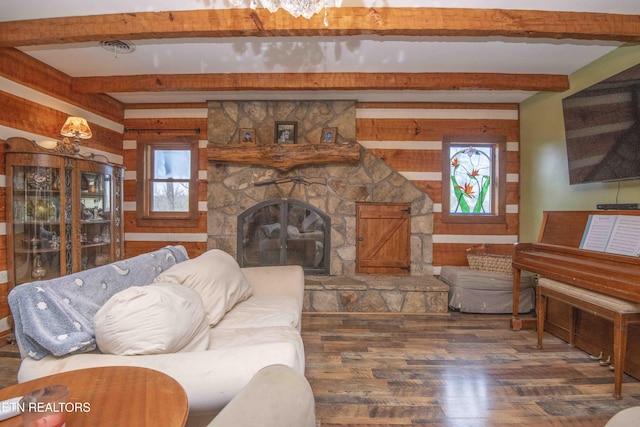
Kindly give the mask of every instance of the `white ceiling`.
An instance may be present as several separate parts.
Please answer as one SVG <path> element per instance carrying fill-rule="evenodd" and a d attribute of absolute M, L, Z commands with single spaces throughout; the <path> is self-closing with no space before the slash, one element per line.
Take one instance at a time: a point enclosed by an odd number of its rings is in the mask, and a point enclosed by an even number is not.
<path fill-rule="evenodd" d="M 619 42 L 538 39 L 498 38 L 353 36 L 349 37 L 313 37 L 173 39 L 135 41 L 136 50 L 132 53 L 116 55 L 103 49 L 96 43 L 22 47 L 20 49 L 37 59 L 73 77 L 155 74 L 329 72 L 462 72 L 570 74 L 619 46 Z M 124 103 L 157 102 L 201 102 L 212 99 L 354 99 L 371 102 L 396 101 L 439 102 L 520 102 L 534 93 L 521 91 L 390 91 L 236 92 L 159 92 L 110 94 Z M 168 11 L 231 7 L 227 0 L 47 0 L 3 0 L 0 9 L 0 21 L 132 12 Z M 417 0 L 343 0 L 343 7 L 420 7 L 530 9 L 531 0 L 463 0 L 453 1 Z M 640 15 L 640 0 L 535 0 L 535 10 L 547 10 L 614 13 Z"/>

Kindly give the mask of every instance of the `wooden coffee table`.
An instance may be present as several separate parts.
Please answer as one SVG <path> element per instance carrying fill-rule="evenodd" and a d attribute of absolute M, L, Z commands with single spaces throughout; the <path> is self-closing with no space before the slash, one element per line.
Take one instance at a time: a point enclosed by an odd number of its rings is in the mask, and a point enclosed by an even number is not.
<path fill-rule="evenodd" d="M 36 389 L 55 384 L 66 385 L 69 389 L 68 402 L 74 402 L 78 406 L 91 408 L 88 412 L 76 411 L 67 413 L 67 425 L 76 427 L 85 426 L 159 426 L 168 427 L 185 425 L 188 414 L 188 405 L 187 396 L 180 384 L 168 375 L 151 369 L 136 367 L 115 366 L 84 369 L 60 373 L 11 386 L 0 390 L 0 400 L 21 396 Z M 11 426 L 22 426 L 21 415 L 1 422 L 0 427 Z"/>

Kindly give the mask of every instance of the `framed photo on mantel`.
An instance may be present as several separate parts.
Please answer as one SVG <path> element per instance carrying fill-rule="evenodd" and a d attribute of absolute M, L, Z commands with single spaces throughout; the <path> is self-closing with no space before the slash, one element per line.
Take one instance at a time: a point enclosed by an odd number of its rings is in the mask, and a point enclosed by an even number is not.
<path fill-rule="evenodd" d="M 336 141 L 337 131 L 337 127 L 331 127 L 327 128 L 323 128 L 321 138 L 321 143 L 335 143 Z"/>
<path fill-rule="evenodd" d="M 240 142 L 248 143 L 252 143 L 256 142 L 255 139 L 255 130 L 252 128 L 241 128 L 239 134 Z"/>
<path fill-rule="evenodd" d="M 275 124 L 275 142 L 278 144 L 296 144 L 297 140 L 297 122 L 293 121 L 276 121 Z"/>

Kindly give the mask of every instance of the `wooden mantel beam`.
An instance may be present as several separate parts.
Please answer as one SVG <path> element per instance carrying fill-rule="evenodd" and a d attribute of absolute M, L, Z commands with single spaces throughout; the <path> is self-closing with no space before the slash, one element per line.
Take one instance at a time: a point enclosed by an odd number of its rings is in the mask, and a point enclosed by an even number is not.
<path fill-rule="evenodd" d="M 496 37 L 569 39 L 640 42 L 640 16 L 631 15 L 579 12 L 490 9 L 431 8 L 329 8 L 329 28 L 323 25 L 323 14 L 317 14 L 309 20 L 294 18 L 283 10 L 272 14 L 265 9 L 215 9 L 179 11 L 125 13 L 0 22 L 0 47 L 13 47 L 58 44 L 120 39 L 131 40 L 178 38 L 249 37 L 353 36 L 358 35 L 405 36 Z"/>
<path fill-rule="evenodd" d="M 562 91 L 570 89 L 568 76 L 562 75 L 479 73 L 239 73 L 237 74 L 188 74 L 85 77 L 72 79 L 72 89 L 79 93 L 99 93 L 181 91 L 198 90 L 219 91 L 258 90 L 262 91 L 281 90 L 483 90 Z"/>
<path fill-rule="evenodd" d="M 282 171 L 286 171 L 299 166 L 335 164 L 355 164 L 360 160 L 361 152 L 361 147 L 357 142 L 344 145 L 326 144 L 272 145 L 259 145 L 242 143 L 226 145 L 210 144 L 207 149 L 208 161 L 266 166 Z"/>

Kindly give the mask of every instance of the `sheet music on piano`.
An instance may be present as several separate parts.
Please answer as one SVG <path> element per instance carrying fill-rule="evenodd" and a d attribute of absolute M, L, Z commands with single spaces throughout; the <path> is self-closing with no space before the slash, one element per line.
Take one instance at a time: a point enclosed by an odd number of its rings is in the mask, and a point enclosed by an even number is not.
<path fill-rule="evenodd" d="M 640 216 L 620 215 L 589 215 L 580 246 L 581 249 L 591 250 L 629 256 L 640 256 Z"/>

